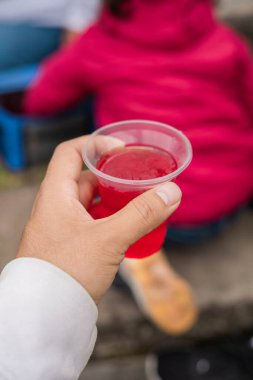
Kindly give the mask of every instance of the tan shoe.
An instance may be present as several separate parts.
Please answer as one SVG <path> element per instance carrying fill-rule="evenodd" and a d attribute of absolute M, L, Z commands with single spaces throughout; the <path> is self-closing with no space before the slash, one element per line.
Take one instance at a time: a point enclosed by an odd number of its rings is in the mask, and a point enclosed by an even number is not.
<path fill-rule="evenodd" d="M 147 258 L 141 260 L 125 259 L 121 265 L 120 272 L 123 278 L 129 286 L 139 306 L 146 316 L 147 316 L 163 331 L 172 335 L 178 335 L 183 333 L 190 329 L 194 324 L 197 318 L 197 309 L 191 288 L 183 279 L 176 274 L 170 266 L 163 252 L 159 252 Z"/>

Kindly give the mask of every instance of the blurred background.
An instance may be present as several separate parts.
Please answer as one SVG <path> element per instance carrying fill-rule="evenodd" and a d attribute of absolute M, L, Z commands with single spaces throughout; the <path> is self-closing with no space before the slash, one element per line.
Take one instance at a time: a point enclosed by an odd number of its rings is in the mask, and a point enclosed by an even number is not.
<path fill-rule="evenodd" d="M 127 289 L 118 281 L 105 298 L 100 306 L 98 327 L 99 335 L 95 351 L 91 361 L 81 378 L 91 380 L 143 380 L 147 378 L 145 373 L 146 359 L 148 354 L 158 350 L 169 350 L 173 355 L 191 350 L 197 353 L 192 363 L 197 379 L 221 379 L 223 375 L 210 375 L 210 365 L 208 357 L 217 355 L 217 362 L 223 368 L 227 353 L 239 364 L 225 379 L 244 380 L 253 379 L 253 350 L 253 312 L 253 213 L 249 207 L 218 236 L 207 240 L 195 247 L 187 248 L 171 248 L 169 255 L 173 266 L 192 284 L 200 311 L 200 319 L 191 331 L 177 338 L 170 337 L 160 332 L 144 318 Z M 91 132 L 94 128 L 92 100 L 87 101 L 63 113 L 46 118 L 34 118 L 23 115 L 21 111 L 21 101 L 23 93 L 36 74 L 39 64 L 45 57 L 65 44 L 71 44 L 78 34 L 92 23 L 98 8 L 88 5 L 84 2 L 82 18 L 79 9 L 68 11 L 68 18 L 62 16 L 56 6 L 50 13 L 51 18 L 48 22 L 48 32 L 46 36 L 38 36 L 41 42 L 40 47 L 31 46 L 24 56 L 17 54 L 21 61 L 16 61 L 13 52 L 9 61 L 3 59 L 11 33 L 2 21 L 3 17 L 0 10 L 0 197 L 0 268 L 14 258 L 23 227 L 29 214 L 34 197 L 45 171 L 46 166 L 56 145 L 62 141 Z M 219 17 L 242 34 L 253 44 L 253 0 L 220 0 L 217 5 L 217 13 Z M 31 31 L 27 30 L 17 43 L 16 49 L 22 51 L 29 41 Z M 41 19 L 44 9 L 38 7 L 38 13 Z M 13 15 L 6 13 L 7 19 Z M 240 376 L 238 368 L 243 368 Z M 247 368 L 247 374 L 243 371 Z"/>

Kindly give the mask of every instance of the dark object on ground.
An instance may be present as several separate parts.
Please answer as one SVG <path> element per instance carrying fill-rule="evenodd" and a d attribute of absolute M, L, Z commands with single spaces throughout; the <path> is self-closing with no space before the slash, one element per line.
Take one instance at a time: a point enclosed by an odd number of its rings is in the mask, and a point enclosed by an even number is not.
<path fill-rule="evenodd" d="M 158 352 L 157 355 L 150 355 L 147 359 L 146 363 L 147 379 L 150 380 L 211 380 L 253 380 L 253 336 L 235 338 L 220 340 L 216 342 L 187 347 L 185 348 Z"/>

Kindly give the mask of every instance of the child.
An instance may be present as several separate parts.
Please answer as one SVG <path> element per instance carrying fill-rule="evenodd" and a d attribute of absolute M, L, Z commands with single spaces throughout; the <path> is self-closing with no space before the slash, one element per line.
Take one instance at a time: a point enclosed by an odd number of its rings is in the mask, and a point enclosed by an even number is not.
<path fill-rule="evenodd" d="M 27 114 L 49 115 L 70 106 L 90 93 L 95 97 L 95 114 L 98 126 L 125 119 L 148 119 L 167 123 L 182 130 L 192 142 L 194 153 L 193 163 L 177 180 L 183 192 L 182 205 L 169 222 L 173 228 L 190 231 L 208 228 L 228 217 L 248 202 L 253 190 L 253 62 L 247 47 L 236 34 L 215 19 L 211 0 L 109 0 L 97 22 L 74 45 L 58 53 L 46 62 L 39 76 L 26 96 L 25 107 Z M 172 333 L 178 333 L 185 330 L 193 323 L 196 313 L 189 286 L 173 272 L 161 251 L 160 252 L 149 259 L 125 261 L 123 272 L 128 281 L 138 292 L 146 311 L 159 327 Z"/>

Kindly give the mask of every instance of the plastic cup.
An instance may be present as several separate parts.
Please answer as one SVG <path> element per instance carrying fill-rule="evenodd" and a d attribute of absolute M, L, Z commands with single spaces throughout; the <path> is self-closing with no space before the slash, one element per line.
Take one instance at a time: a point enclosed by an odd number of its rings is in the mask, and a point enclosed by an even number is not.
<path fill-rule="evenodd" d="M 191 143 L 182 132 L 168 125 L 157 122 L 141 120 L 129 120 L 108 125 L 97 130 L 90 136 L 85 145 L 83 151 L 83 159 L 88 168 L 96 175 L 99 185 L 99 192 L 101 201 L 93 205 L 89 211 L 94 218 L 99 219 L 110 215 L 121 209 L 130 201 L 147 190 L 169 181 L 173 181 L 177 176 L 185 170 L 190 163 L 192 158 L 192 150 Z M 177 163 L 177 170 L 165 176 L 147 180 L 131 180 L 114 177 L 104 173 L 96 167 L 102 155 L 116 147 L 124 146 L 126 145 L 152 147 L 169 153 L 173 156 Z M 126 253 L 126 257 L 133 258 L 141 258 L 149 256 L 157 252 L 163 244 L 168 223 L 164 223 L 148 234 L 130 247 Z"/>

